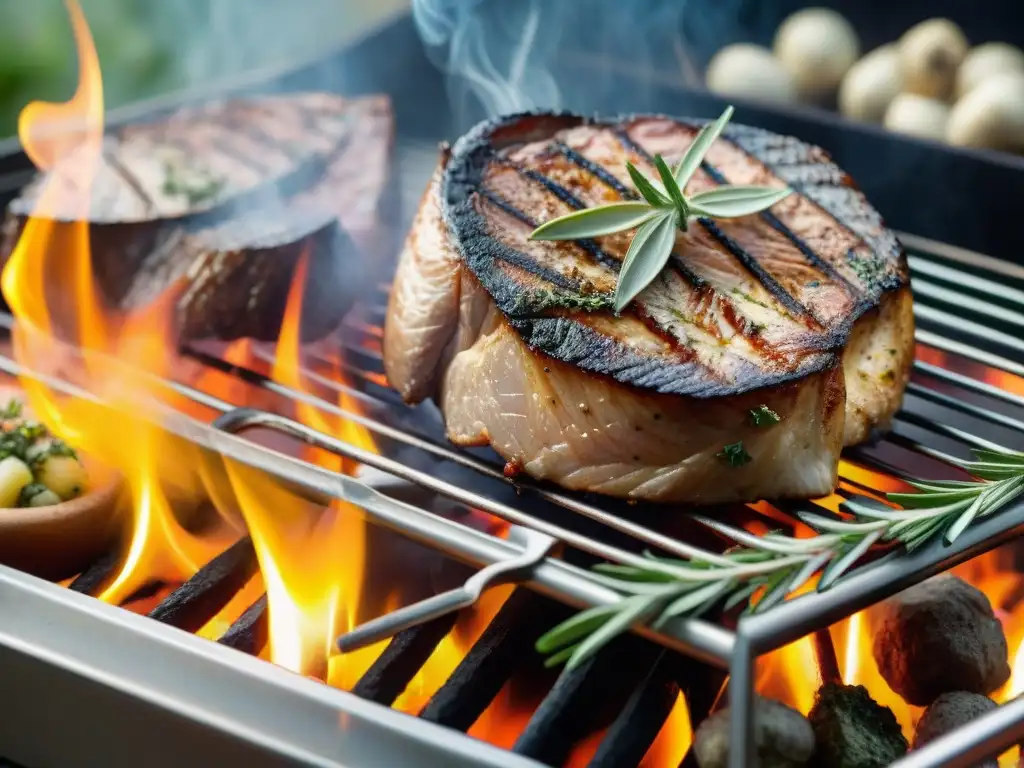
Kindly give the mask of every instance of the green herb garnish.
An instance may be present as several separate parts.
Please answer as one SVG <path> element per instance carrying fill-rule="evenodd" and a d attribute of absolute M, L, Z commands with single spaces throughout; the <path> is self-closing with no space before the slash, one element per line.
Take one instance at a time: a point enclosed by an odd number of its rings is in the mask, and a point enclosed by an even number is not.
<path fill-rule="evenodd" d="M 746 452 L 741 441 L 733 444 L 725 445 L 722 451 L 715 455 L 727 462 L 730 466 L 737 467 L 743 466 L 750 462 L 753 458 Z"/>
<path fill-rule="evenodd" d="M 66 457 L 78 459 L 77 452 L 63 441 L 59 439 L 54 439 L 49 444 L 47 448 L 47 455 L 57 457 Z"/>
<path fill-rule="evenodd" d="M 894 542 L 911 551 L 940 538 L 951 544 L 974 520 L 985 517 L 1024 496 L 1024 452 L 974 450 L 974 460 L 952 460 L 973 478 L 965 481 L 909 481 L 915 492 L 887 494 L 890 501 L 903 507 L 897 510 L 874 500 L 861 497 L 844 503 L 842 509 L 854 517 L 848 521 L 804 511 L 795 514 L 818 535 L 798 539 L 777 531 L 758 537 L 716 520 L 698 517 L 699 521 L 740 544 L 721 554 L 707 551 L 687 559 L 662 558 L 647 553 L 641 562 L 602 564 L 594 567 L 622 596 L 618 602 L 587 609 L 550 630 L 535 645 L 551 664 L 565 662 L 572 669 L 633 625 L 644 622 L 656 629 L 669 619 L 686 616 L 695 617 L 717 608 L 727 610 L 744 603 L 750 613 L 765 611 L 795 593 L 819 572 L 818 591 L 827 590 L 879 542 Z"/>
<path fill-rule="evenodd" d="M 217 197 L 225 185 L 225 180 L 206 175 L 193 179 L 186 179 L 179 175 L 179 171 L 173 164 L 165 163 L 164 168 L 164 179 L 161 190 L 167 196 L 184 196 L 189 205 L 193 206 Z"/>
<path fill-rule="evenodd" d="M 637 228 L 623 261 L 615 291 L 614 308 L 618 313 L 660 274 L 671 256 L 678 231 L 686 232 L 693 218 L 735 218 L 763 211 L 788 196 L 792 189 L 747 185 L 723 186 L 687 197 L 684 190 L 710 148 L 722 132 L 734 112 L 731 106 L 715 121 L 702 128 L 673 171 L 659 154 L 653 160 L 660 178 L 656 180 L 643 175 L 632 163 L 627 162 L 627 170 L 643 201 L 627 201 L 580 210 L 546 222 L 532 231 L 531 240 L 574 240 L 592 238 Z"/>
<path fill-rule="evenodd" d="M 21 490 L 18 501 L 18 507 L 24 507 L 29 506 L 32 499 L 40 494 L 49 490 L 46 486 L 41 483 L 30 483 Z"/>
<path fill-rule="evenodd" d="M 614 299 L 610 294 L 600 293 L 593 293 L 585 294 L 562 290 L 533 290 L 535 291 L 518 292 L 514 301 L 508 309 L 513 314 L 522 314 L 527 313 L 538 314 L 546 310 L 553 309 L 580 310 L 590 312 L 608 309 L 614 307 Z"/>
<path fill-rule="evenodd" d="M 749 411 L 753 425 L 758 427 L 769 426 L 779 423 L 781 419 L 779 415 L 763 404 Z"/>
<path fill-rule="evenodd" d="M 0 419 L 5 420 L 11 420 L 19 418 L 21 416 L 23 408 L 21 401 L 12 398 L 0 412 Z"/>

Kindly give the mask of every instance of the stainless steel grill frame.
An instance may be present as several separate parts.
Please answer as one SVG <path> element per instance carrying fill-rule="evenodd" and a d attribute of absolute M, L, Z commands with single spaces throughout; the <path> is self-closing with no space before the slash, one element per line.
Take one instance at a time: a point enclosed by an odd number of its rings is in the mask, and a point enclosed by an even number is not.
<path fill-rule="evenodd" d="M 447 765 L 529 766 L 535 763 L 312 682 L 84 596 L 0 567 L 0 661 L 5 667 L 4 691 L 20 704 L 0 720 L 0 743 L 15 750 L 7 756 L 30 765 L 124 764 L 179 765 L 202 751 L 247 765 L 380 765 L 381 748 L 397 765 L 424 759 Z M 523 482 L 523 503 L 505 504 L 475 490 L 466 490 L 391 457 L 368 454 L 278 415 L 242 408 L 175 382 L 165 384 L 221 415 L 209 426 L 174 413 L 164 413 L 164 426 L 200 444 L 281 478 L 318 498 L 344 498 L 362 506 L 375 521 L 473 566 L 484 566 L 515 554 L 510 543 L 401 501 L 352 478 L 345 478 L 252 443 L 241 434 L 255 426 L 275 429 L 518 524 L 551 533 L 571 547 L 605 559 L 628 562 L 638 556 L 623 541 L 685 556 L 695 547 L 623 514 L 623 508 Z M 635 628 L 644 637 L 729 672 L 734 743 L 748 746 L 732 754 L 732 766 L 752 765 L 749 712 L 756 658 L 1017 536 L 1024 521 L 1024 504 L 1017 503 L 970 527 L 951 547 L 937 543 L 910 554 L 895 551 L 855 570 L 826 593 L 804 595 L 740 620 L 735 629 L 705 620 L 675 620 L 658 630 Z M 900 236 L 910 252 L 919 343 L 978 365 L 1023 377 L 1024 267 L 906 234 Z M 918 361 L 896 432 L 882 441 L 904 458 L 938 467 L 951 452 L 992 445 L 992 435 L 1014 448 L 1024 441 L 1024 397 L 929 362 Z M 349 61 L 376 58 L 384 75 L 362 76 L 371 66 L 343 66 L 316 85 L 346 92 L 384 89 L 394 96 L 399 127 L 416 126 L 398 147 L 399 190 L 412 208 L 435 161 L 434 139 L 450 133 L 439 82 L 422 89 L 389 64 L 393 51 L 415 44 L 415 36 L 391 30 L 386 46 L 363 40 Z M 1018 699 L 898 762 L 907 767 L 965 766 L 1017 743 L 1024 728 L 1024 704 Z M 381 420 L 343 412 L 327 399 L 285 388 L 249 370 L 232 372 L 277 394 L 362 423 L 380 436 L 476 473 L 483 481 L 502 482 L 500 466 Z M 619 596 L 583 568 L 551 557 L 529 575 L 528 587 L 576 607 L 607 604 Z M 361 386 L 380 360 L 366 345 L 380 319 L 380 302 L 349 318 L 341 339 L 352 356 L 350 394 L 390 412 L 399 407 L 377 389 Z M 208 95 L 267 89 L 264 77 L 129 109 L 114 119 L 136 119 Z M 0 157 L 0 197 L 28 180 L 26 157 Z M 894 458 L 863 448 L 849 458 L 868 467 L 898 475 L 907 471 Z M 528 502 L 535 498 L 589 522 L 589 529 L 532 514 Z M 91 697 L 110 706 L 106 723 L 95 711 L 56 708 Z M 40 739 L 32 731 L 50 718 L 62 721 L 61 738 Z M 284 74 L 275 87 L 309 87 L 305 75 Z M 730 523 L 691 516 L 695 526 L 711 532 Z M 230 372 L 223 362 L 192 349 L 195 359 Z M 34 375 L 2 357 L 0 369 L 13 374 Z M 88 397 L 65 382 L 50 382 L 54 387 Z M 121 716 L 132 728 L 110 727 Z M 848 482 L 843 492 L 858 493 L 857 483 Z M 163 752 L 136 751 L 160 743 Z M 781 511 L 790 515 L 802 505 L 786 505 Z M 309 379 L 329 390 L 331 381 Z"/>
<path fill-rule="evenodd" d="M 366 451 L 277 414 L 236 406 L 177 382 L 159 382 L 220 414 L 209 426 L 171 411 L 163 414 L 165 427 L 210 449 L 263 470 L 319 498 L 338 498 L 362 507 L 370 519 L 478 568 L 512 556 L 516 548 L 511 543 L 392 497 L 356 479 L 320 468 L 247 440 L 243 434 L 252 428 L 273 429 L 470 507 L 553 536 L 565 544 L 605 560 L 626 563 L 638 561 L 637 553 L 531 511 L 534 496 L 632 541 L 679 556 L 716 555 L 622 515 L 621 507 L 528 482 L 519 483 L 521 503 L 502 503 L 485 492 L 458 486 L 405 460 Z M 742 617 L 734 629 L 710 621 L 677 619 L 657 630 L 638 626 L 638 633 L 663 645 L 728 670 L 730 703 L 733 710 L 733 743 L 750 745 L 749 705 L 754 689 L 754 664 L 760 656 L 841 619 L 923 579 L 991 549 L 1017 535 L 1024 520 L 1024 503 L 1016 503 L 968 528 L 950 547 L 938 541 L 910 554 L 897 550 L 859 567 L 826 592 L 794 597 L 760 614 Z M 1020 365 L 1013 361 L 1019 341 L 992 328 L 987 337 L 980 329 L 991 319 L 1014 326 L 1024 318 L 998 302 L 1016 302 L 1018 290 L 1010 283 L 1024 279 L 1024 270 L 906 235 L 902 239 L 910 249 L 920 342 L 974 362 L 1013 374 Z M 1024 398 L 970 377 L 918 361 L 906 408 L 897 416 L 897 431 L 881 440 L 929 462 L 945 462 L 952 454 L 934 445 L 944 441 L 964 449 L 997 445 L 977 434 L 998 427 L 1020 438 L 1022 422 L 1003 411 L 952 395 L 935 386 L 955 387 L 958 393 L 1013 408 L 1024 408 Z M 301 400 L 330 414 L 360 423 L 377 437 L 471 470 L 492 482 L 504 482 L 500 466 L 426 436 L 414 434 L 373 413 L 393 414 L 406 407 L 361 385 L 375 374 L 352 365 L 347 372 L 351 385 L 320 378 L 317 383 L 329 391 L 343 389 L 373 406 L 363 414 L 347 412 L 323 397 L 285 387 L 253 370 L 240 369 L 196 350 L 184 350 L 200 362 L 294 401 Z M 1003 713 L 964 727 L 944 745 L 906 758 L 914 766 L 967 765 L 980 750 L 999 751 L 1016 743 L 1023 720 Z M 529 587 L 576 607 L 586 607 L 614 602 L 619 595 L 592 573 L 557 558 L 549 558 L 529 575 Z M 372 323 L 380 305 L 357 312 L 341 331 L 341 341 L 362 363 L 379 364 Z M 707 530 L 743 536 L 726 518 L 710 519 L 693 510 L 679 511 Z M 903 470 L 875 457 L 871 449 L 854 450 L 850 458 L 866 466 L 899 474 Z M 968 426 L 954 426 L 935 417 L 933 405 L 950 411 Z M 738 749 L 732 756 L 733 766 L 753 765 L 754 756 Z M 32 376 L 10 359 L 0 359 L 0 370 Z M 959 316 L 941 306 L 946 298 L 960 303 Z M 905 435 L 903 426 L 933 436 L 932 440 Z M 813 504 L 778 505 L 786 515 Z M 961 286 L 951 296 L 935 279 Z M 979 339 L 987 348 L 971 347 L 959 337 Z M 257 346 L 257 354 L 272 360 L 270 349 Z M 66 383 L 50 381 L 53 386 L 75 392 Z M 856 484 L 841 491 L 854 496 Z M 817 514 L 832 514 L 815 505 Z"/>

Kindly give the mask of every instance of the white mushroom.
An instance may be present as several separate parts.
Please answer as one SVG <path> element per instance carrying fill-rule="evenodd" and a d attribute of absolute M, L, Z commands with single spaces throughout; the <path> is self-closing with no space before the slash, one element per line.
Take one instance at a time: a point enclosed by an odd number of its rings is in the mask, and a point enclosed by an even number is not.
<path fill-rule="evenodd" d="M 793 77 L 801 98 L 812 101 L 821 100 L 834 92 L 845 74 L 858 58 L 860 46 L 855 30 L 842 15 L 828 8 L 807 8 L 790 15 L 780 26 L 774 38 L 773 52 L 782 65 Z"/>
<path fill-rule="evenodd" d="M 969 43 L 958 25 L 947 19 L 932 19 L 917 24 L 905 33 L 899 42 L 905 89 L 909 92 L 936 99 L 946 100 L 952 95 L 958 68 L 968 53 Z"/>
<path fill-rule="evenodd" d="M 709 64 L 706 74 L 706 82 L 709 89 L 717 94 L 766 101 L 789 103 L 796 101 L 796 89 L 792 78 L 766 48 L 750 44 L 741 43 L 727 46 L 718 51 Z"/>
<path fill-rule="evenodd" d="M 948 105 L 940 101 L 909 93 L 900 93 L 889 105 L 884 118 L 884 126 L 890 130 L 927 139 L 944 140 L 950 109 Z"/>
<path fill-rule="evenodd" d="M 875 122 L 881 122 L 889 105 L 902 89 L 902 79 L 899 50 L 895 44 L 888 44 L 880 47 L 869 53 L 851 67 L 841 83 L 838 95 L 838 105 L 842 114 L 853 119 Z"/>
<path fill-rule="evenodd" d="M 990 42 L 972 48 L 958 70 L 955 89 L 957 98 L 962 97 L 990 76 L 1010 72 L 1024 72 L 1024 51 L 1008 43 Z"/>
<path fill-rule="evenodd" d="M 974 88 L 956 104 L 950 115 L 947 131 L 947 140 L 954 145 L 986 148 L 1018 152 L 1024 152 L 1024 73 L 1012 72 L 992 76 Z"/>

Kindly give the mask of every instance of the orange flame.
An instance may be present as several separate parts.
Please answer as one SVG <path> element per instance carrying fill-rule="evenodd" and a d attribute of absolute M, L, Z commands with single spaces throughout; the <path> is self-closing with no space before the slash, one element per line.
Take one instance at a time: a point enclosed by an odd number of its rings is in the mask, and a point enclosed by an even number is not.
<path fill-rule="evenodd" d="M 692 743 L 693 733 L 688 707 L 684 694 L 680 693 L 669 715 L 643 760 L 639 768 L 674 768 L 682 764 Z"/>
<path fill-rule="evenodd" d="M 89 228 L 90 190 L 100 162 L 103 133 L 103 86 L 95 48 L 79 4 L 71 0 L 67 4 L 78 51 L 79 83 L 72 100 L 61 104 L 32 102 L 19 115 L 19 136 L 27 154 L 47 176 L 37 203 L 0 278 L 3 293 L 18 322 L 13 336 L 16 358 L 29 369 L 72 380 L 117 411 L 82 398 L 63 398 L 35 378 L 24 377 L 21 382 L 32 408 L 51 429 L 100 462 L 120 470 L 130 491 L 127 500 L 133 520 L 121 570 L 102 594 L 103 599 L 118 603 L 152 578 L 185 579 L 222 546 L 223 542 L 202 541 L 184 531 L 171 506 L 190 509 L 196 504 L 195 450 L 171 441 L 146 418 L 154 413 L 143 404 L 155 394 L 138 370 L 159 375 L 169 368 L 170 311 L 175 297 L 174 290 L 138 314 L 116 322 L 104 310 L 92 278 Z M 47 276 L 70 273 L 70 295 L 61 295 L 55 302 Z M 79 353 L 56 337 L 71 334 L 85 354 Z M 168 481 L 176 487 L 174 506 L 164 492 Z M 60 323 L 53 316 L 53 307 L 61 308 Z"/>
<path fill-rule="evenodd" d="M 1007 548 L 984 554 L 950 571 L 983 591 L 989 599 L 1002 623 L 1008 642 L 1012 674 L 1010 680 L 991 696 L 998 704 L 1024 693 L 1024 599 L 1024 578 L 1011 563 L 1012 552 Z M 879 671 L 873 655 L 874 639 L 877 631 L 872 610 L 857 613 L 833 626 L 830 631 L 840 665 L 843 682 L 849 685 L 863 685 L 877 702 L 893 711 L 908 740 L 912 739 L 916 723 L 924 708 L 910 706 L 889 687 Z M 812 640 L 807 636 L 762 658 L 758 683 L 758 692 L 788 704 L 805 713 L 811 708 L 820 679 Z M 999 760 L 1001 765 L 1016 765 L 1016 754 L 1010 752 Z"/>

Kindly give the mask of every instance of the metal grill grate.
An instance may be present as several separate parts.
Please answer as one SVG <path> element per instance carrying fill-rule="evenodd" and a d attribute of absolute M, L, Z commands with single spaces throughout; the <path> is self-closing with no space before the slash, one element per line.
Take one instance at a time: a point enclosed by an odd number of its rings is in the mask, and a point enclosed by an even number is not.
<path fill-rule="evenodd" d="M 349 458 L 412 485 L 558 539 L 570 549 L 533 570 L 523 587 L 517 590 L 453 674 L 420 714 L 425 719 L 465 731 L 494 698 L 538 633 L 565 615 L 564 605 L 589 606 L 613 602 L 618 594 L 583 567 L 595 559 L 635 563 L 643 547 L 678 556 L 714 558 L 728 541 L 750 536 L 738 527 L 759 518 L 773 527 L 798 525 L 793 512 L 811 507 L 822 516 L 836 513 L 813 502 L 720 509 L 713 518 L 692 510 L 649 510 L 524 482 L 512 496 L 498 462 L 485 452 L 457 450 L 445 442 L 430 419 L 400 403 L 384 382 L 379 350 L 386 286 L 375 299 L 351 313 L 340 332 L 348 384 L 307 373 L 319 394 L 300 392 L 272 381 L 259 371 L 239 368 L 199 348 L 184 351 L 200 363 L 292 401 L 300 400 L 364 426 L 389 447 L 378 456 L 281 416 L 234 405 L 178 382 L 161 382 L 218 414 L 209 427 L 182 417 L 171 422 L 182 434 L 317 494 L 344 499 L 364 508 L 372 519 L 472 565 L 483 566 L 514 556 L 517 547 L 509 542 L 396 498 L 395 494 L 279 454 L 239 435 L 253 428 L 272 429 Z M 637 765 L 658 729 L 637 727 L 638 720 L 660 726 L 670 712 L 674 692 L 705 674 L 704 691 L 718 689 L 728 670 L 736 743 L 743 743 L 756 658 L 1007 540 L 1024 520 L 1024 504 L 1017 504 L 973 526 L 950 547 L 937 543 L 908 554 L 897 550 L 859 567 L 828 592 L 803 595 L 736 622 L 677 619 L 655 629 L 639 628 L 642 638 L 622 638 L 588 664 L 559 678 L 515 745 L 515 751 L 557 766 L 575 740 L 595 726 L 586 706 L 595 680 L 620 682 L 610 699 L 618 710 L 592 765 Z M 842 466 L 840 497 L 873 494 L 871 471 L 897 477 L 933 472 L 971 447 L 1021 447 L 1024 424 L 1024 387 L 1019 330 L 1024 324 L 1024 269 L 910 236 L 902 236 L 911 256 L 920 357 L 893 432 L 871 445 L 849 452 Z M 193 632 L 204 625 L 257 570 L 252 545 L 246 538 L 210 562 L 149 614 L 158 621 Z M 390 706 L 453 625 L 453 616 L 400 632 L 353 690 L 357 695 Z M 956 741 L 914 754 L 904 762 L 916 766 L 961 765 L 971 751 L 1010 747 L 1013 728 L 992 726 L 1019 723 L 1007 707 L 961 731 Z M 258 599 L 219 641 L 250 653 L 260 648 L 266 637 L 266 598 Z M 109 557 L 78 577 L 69 588 L 90 594 L 117 562 Z M 691 719 L 695 724 L 711 709 L 713 698 L 692 689 Z M 422 457 L 455 468 L 471 481 L 452 481 L 449 473 L 423 469 Z M 334 404 L 339 390 L 359 400 L 363 413 L 347 412 Z M 256 345 L 256 358 L 264 364 L 273 362 L 273 348 Z M 9 373 L 27 373 L 5 357 L 0 366 Z M 703 674 L 687 657 L 712 664 Z M 685 658 L 660 651 L 659 645 L 684 652 Z M 738 749 L 733 764 L 744 764 Z M 623 654 L 622 643 L 637 646 Z"/>

